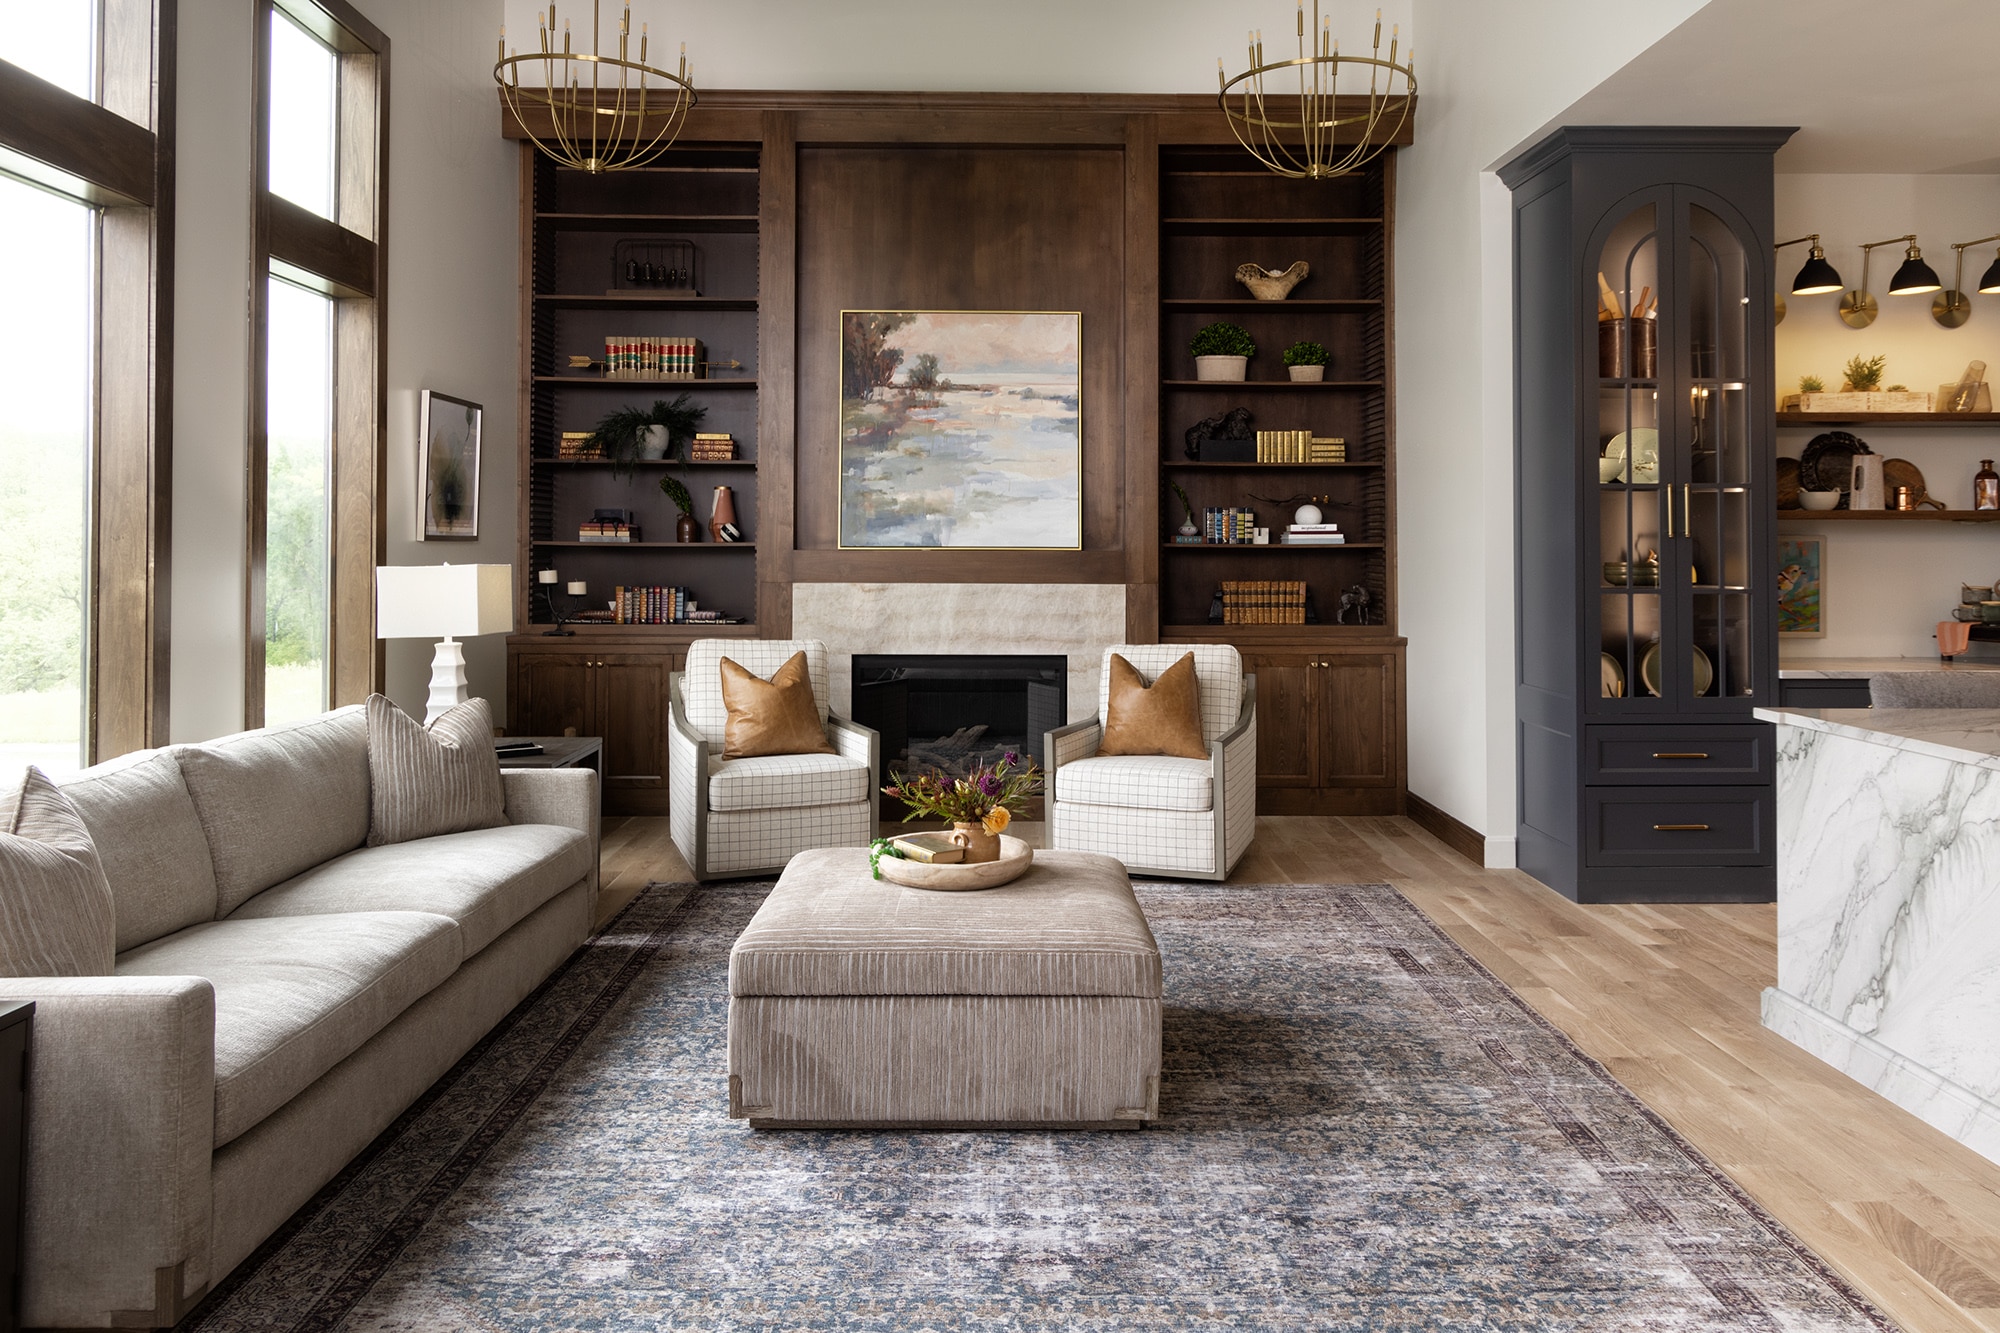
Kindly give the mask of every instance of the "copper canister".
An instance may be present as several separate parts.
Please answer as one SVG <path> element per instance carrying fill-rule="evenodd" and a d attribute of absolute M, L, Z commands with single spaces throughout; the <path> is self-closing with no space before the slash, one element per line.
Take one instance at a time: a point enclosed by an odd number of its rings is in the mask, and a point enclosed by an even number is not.
<path fill-rule="evenodd" d="M 1895 488 L 1894 499 L 1894 508 L 1899 511 L 1914 511 L 1916 506 L 1912 487 L 1905 485 L 1900 485 Z"/>

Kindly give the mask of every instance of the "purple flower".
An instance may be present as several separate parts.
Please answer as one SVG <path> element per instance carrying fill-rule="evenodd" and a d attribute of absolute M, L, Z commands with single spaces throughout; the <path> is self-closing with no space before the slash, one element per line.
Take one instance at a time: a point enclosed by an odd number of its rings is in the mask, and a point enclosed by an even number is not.
<path fill-rule="evenodd" d="M 1000 789 L 1000 783 L 997 777 L 991 772 L 985 772 L 978 777 L 977 784 L 980 791 L 987 796 L 994 796 L 998 794 Z"/>
<path fill-rule="evenodd" d="M 1017 752 L 1009 751 L 1004 753 L 1002 760 L 1005 765 L 1012 766 L 1018 764 L 1019 760 L 1019 756 Z"/>

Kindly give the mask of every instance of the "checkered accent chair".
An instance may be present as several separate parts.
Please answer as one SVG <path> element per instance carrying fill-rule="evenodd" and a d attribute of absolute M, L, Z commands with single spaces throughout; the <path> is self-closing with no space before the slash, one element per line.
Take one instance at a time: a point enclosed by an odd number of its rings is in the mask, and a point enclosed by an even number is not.
<path fill-rule="evenodd" d="M 1104 656 L 1097 717 L 1047 733 L 1044 751 L 1048 776 L 1049 844 L 1052 848 L 1103 853 L 1119 858 L 1130 872 L 1180 878 L 1225 879 L 1254 837 L 1257 767 L 1254 675 L 1245 676 L 1237 649 L 1227 645 L 1113 645 Z M 1156 756 L 1105 756 L 1097 754 L 1107 704 L 1110 654 L 1120 654 L 1150 683 L 1190 651 L 1194 654 L 1207 759 Z"/>
<path fill-rule="evenodd" d="M 878 817 L 879 736 L 875 731 L 828 714 L 828 652 L 817 640 L 704 639 L 690 644 L 684 670 L 672 676 L 669 751 L 670 827 L 674 843 L 700 881 L 779 872 L 798 851 L 820 847 L 864 847 L 875 837 Z M 724 656 L 767 680 L 795 653 L 805 651 L 815 700 L 836 753 L 768 756 L 722 761 L 726 716 L 721 690 L 720 661 Z"/>

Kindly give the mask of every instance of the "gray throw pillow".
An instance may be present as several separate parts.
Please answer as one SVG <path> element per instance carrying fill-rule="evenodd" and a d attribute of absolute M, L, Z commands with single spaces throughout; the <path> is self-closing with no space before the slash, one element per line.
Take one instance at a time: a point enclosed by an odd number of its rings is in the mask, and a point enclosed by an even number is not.
<path fill-rule="evenodd" d="M 503 791 L 488 703 L 477 697 L 449 709 L 426 728 L 385 697 L 376 693 L 367 699 L 368 757 L 371 792 L 368 846 L 381 846 L 449 833 L 493 827 L 506 823 Z"/>
<path fill-rule="evenodd" d="M 38 768 L 29 767 L 18 791 L 0 797 L 0 975 L 14 977 L 110 975 L 115 962 L 113 897 L 101 862 L 83 819 L 72 804 Z"/>

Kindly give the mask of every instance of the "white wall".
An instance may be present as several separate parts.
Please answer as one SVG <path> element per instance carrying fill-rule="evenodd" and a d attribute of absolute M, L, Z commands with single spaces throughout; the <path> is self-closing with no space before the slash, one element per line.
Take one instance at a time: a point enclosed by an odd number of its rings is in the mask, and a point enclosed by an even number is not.
<path fill-rule="evenodd" d="M 1411 791 L 1488 836 L 1488 864 L 1512 864 L 1514 812 L 1511 226 L 1509 195 L 1489 170 L 1586 92 L 1699 8 L 1700 0 L 1544 0 L 1525 23 L 1520 7 L 1465 0 L 1417 0 L 1416 25 L 1426 35 L 1419 70 L 1421 101 L 1416 144 L 1399 156 L 1396 255 L 1399 600 L 1403 633 L 1409 638 L 1409 778 Z"/>
<path fill-rule="evenodd" d="M 1935 651 L 1934 627 L 1957 602 L 1960 582 L 1985 584 L 2000 576 L 2000 552 L 1992 525 L 1813 522 L 1783 523 L 1779 531 L 1828 536 L 1827 637 L 1784 640 L 1783 656 L 1926 656 Z M 1855 175 L 1781 174 L 1775 179 L 1778 240 L 1819 231 L 1829 259 L 1851 288 L 1861 283 L 1862 243 L 1916 232 L 1925 258 L 1949 287 L 1953 279 L 1951 243 L 2000 232 L 2000 175 Z M 1814 374 L 1835 391 L 1850 357 L 1888 356 L 1883 382 L 1926 391 L 1957 379 L 1971 358 L 1988 362 L 1990 378 L 2000 376 L 2000 297 L 1971 295 L 1973 318 L 1954 331 L 1939 326 L 1930 315 L 1932 296 L 1888 296 L 1888 280 L 1903 259 L 1903 246 L 1877 248 L 1868 277 L 1881 311 L 1867 329 L 1852 330 L 1836 316 L 1838 296 L 1788 297 L 1789 313 L 1775 333 L 1778 393 L 1796 393 L 1800 376 Z M 1922 470 L 1929 490 L 1953 509 L 1971 509 L 1971 479 L 1983 458 L 2000 457 L 2000 432 L 1990 428 L 1902 428 L 1871 426 L 1853 430 L 1878 453 L 1911 461 Z M 1969 291 L 1994 258 L 1993 244 L 1965 252 Z M 1781 431 L 1779 455 L 1796 458 L 1818 428 Z M 1783 286 L 1804 260 L 1805 246 L 1781 251 L 1777 272 Z"/>
<path fill-rule="evenodd" d="M 387 519 L 390 563 L 511 562 L 516 554 L 517 307 L 516 150 L 500 139 L 490 85 L 491 33 L 499 21 L 500 0 L 361 0 L 363 12 L 391 37 Z M 182 0 L 180 8 L 172 663 L 172 735 L 177 742 L 211 737 L 241 728 L 250 257 L 253 0 Z M 418 390 L 426 386 L 484 404 L 481 541 L 425 545 L 414 540 Z M 408 710 L 422 711 L 431 645 L 400 640 L 390 645 L 387 692 Z M 498 636 L 467 644 L 471 689 L 504 709 L 504 644 Z"/>

